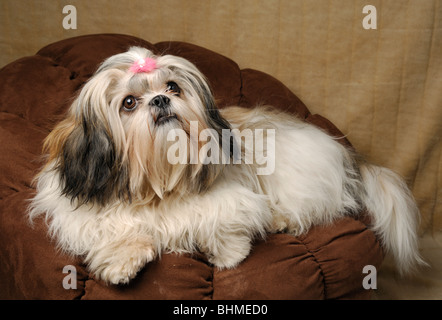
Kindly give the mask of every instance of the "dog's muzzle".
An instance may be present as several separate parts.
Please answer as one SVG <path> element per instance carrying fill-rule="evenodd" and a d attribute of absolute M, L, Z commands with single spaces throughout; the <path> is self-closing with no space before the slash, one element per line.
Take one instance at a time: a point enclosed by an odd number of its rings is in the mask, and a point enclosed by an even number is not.
<path fill-rule="evenodd" d="M 156 111 L 156 115 L 155 124 L 157 125 L 161 125 L 171 120 L 177 119 L 177 116 L 173 113 L 171 112 L 170 107 L 170 99 L 166 96 L 162 95 L 158 95 L 153 98 L 149 103 L 150 106 L 155 107 Z"/>

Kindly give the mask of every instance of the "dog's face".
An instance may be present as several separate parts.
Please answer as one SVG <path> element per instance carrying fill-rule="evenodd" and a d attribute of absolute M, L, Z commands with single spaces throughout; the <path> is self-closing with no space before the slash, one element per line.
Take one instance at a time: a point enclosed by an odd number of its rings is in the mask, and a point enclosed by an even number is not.
<path fill-rule="evenodd" d="M 49 163 L 55 163 L 54 169 L 59 173 L 64 194 L 80 204 L 87 203 L 96 203 L 103 205 L 113 198 L 127 201 L 140 200 L 147 202 L 165 198 L 173 194 L 182 194 L 190 192 L 200 192 L 208 188 L 221 170 L 220 165 L 203 165 L 200 161 L 193 163 L 171 164 L 168 160 L 167 153 L 172 142 L 168 136 L 172 130 L 177 129 L 185 132 L 186 140 L 180 139 L 179 143 L 184 144 L 180 150 L 188 150 L 185 156 L 189 160 L 191 147 L 201 148 L 200 139 L 193 139 L 191 133 L 191 123 L 197 122 L 198 133 L 206 129 L 215 133 L 211 139 L 219 139 L 222 129 L 229 129 L 229 123 L 220 116 L 209 87 L 204 77 L 193 64 L 182 58 L 168 55 L 155 57 L 149 50 L 135 47 L 124 53 L 113 56 L 104 61 L 95 74 L 83 87 L 70 109 L 67 118 L 54 129 L 45 142 L 45 146 L 49 154 Z M 152 63 L 151 68 L 145 69 L 140 64 L 145 61 Z"/>

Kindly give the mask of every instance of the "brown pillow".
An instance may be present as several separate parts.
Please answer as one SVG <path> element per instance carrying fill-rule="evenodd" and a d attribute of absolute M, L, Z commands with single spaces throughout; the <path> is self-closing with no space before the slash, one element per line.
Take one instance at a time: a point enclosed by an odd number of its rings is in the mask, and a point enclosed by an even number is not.
<path fill-rule="evenodd" d="M 168 53 L 184 57 L 196 64 L 209 80 L 220 108 L 229 105 L 239 105 L 252 108 L 257 104 L 268 104 L 293 113 L 335 135 L 342 135 L 333 124 L 319 115 L 311 115 L 306 107 L 289 89 L 269 75 L 252 69 L 240 69 L 234 61 L 204 48 L 183 42 L 164 42 L 153 44 L 138 38 L 124 35 L 104 34 L 77 37 L 54 43 L 40 50 L 36 55 L 20 59 L 0 69 L 0 168 L 0 295 L 1 299 L 302 299 L 370 298 L 370 290 L 364 289 L 362 283 L 365 275 L 362 270 L 367 265 L 380 266 L 383 256 L 379 243 L 363 221 L 350 218 L 339 219 L 331 225 L 312 228 L 307 234 L 297 237 L 284 234 L 272 234 L 264 241 L 256 241 L 249 257 L 235 269 L 220 271 L 210 265 L 203 254 L 185 255 L 165 254 L 159 259 L 147 265 L 128 286 L 107 286 L 93 278 L 86 270 L 80 259 L 69 257 L 58 252 L 46 233 L 47 228 L 43 219 L 38 219 L 31 228 L 26 217 L 27 202 L 35 192 L 30 182 L 40 167 L 42 141 L 66 110 L 75 93 L 93 73 L 101 61 L 107 57 L 126 50 L 131 46 L 143 46 L 157 53 Z M 76 289 L 63 287 L 63 281 L 72 274 L 66 271 L 66 265 L 76 269 Z M 344 138 L 343 143 L 350 144 Z"/>

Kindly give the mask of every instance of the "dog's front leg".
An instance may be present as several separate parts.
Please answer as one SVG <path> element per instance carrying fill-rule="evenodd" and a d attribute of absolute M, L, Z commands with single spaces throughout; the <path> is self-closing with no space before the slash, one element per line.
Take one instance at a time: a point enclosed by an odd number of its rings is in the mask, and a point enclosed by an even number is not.
<path fill-rule="evenodd" d="M 234 268 L 248 256 L 251 250 L 253 240 L 257 238 L 261 238 L 265 237 L 267 227 L 269 226 L 272 218 L 270 210 L 267 202 L 267 197 L 251 190 L 243 180 L 237 182 L 233 178 L 240 175 L 233 175 L 232 179 L 228 178 L 219 182 L 216 187 L 194 201 L 195 206 L 189 209 L 189 211 L 199 212 L 199 219 L 195 220 L 197 224 L 196 227 L 198 231 L 196 236 L 199 248 L 206 254 L 210 263 L 219 268 Z"/>
<path fill-rule="evenodd" d="M 88 264 L 89 270 L 98 278 L 104 281 L 108 284 L 126 284 L 135 277 L 138 272 L 149 262 L 155 258 L 155 251 L 151 237 L 146 236 L 133 239 L 127 239 L 108 243 L 94 247 L 87 255 L 85 260 Z"/>
<path fill-rule="evenodd" d="M 227 268 L 234 268 L 247 257 L 251 249 L 251 243 L 252 239 L 247 235 L 240 232 L 236 233 L 230 232 L 224 233 L 215 233 L 210 240 L 200 247 L 207 256 L 210 263 L 217 267 L 222 269 Z"/>

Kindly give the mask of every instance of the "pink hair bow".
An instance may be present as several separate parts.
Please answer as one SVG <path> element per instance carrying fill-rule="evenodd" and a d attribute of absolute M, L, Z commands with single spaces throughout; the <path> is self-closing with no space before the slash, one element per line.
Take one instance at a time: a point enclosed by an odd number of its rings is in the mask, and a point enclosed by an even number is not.
<path fill-rule="evenodd" d="M 157 68 L 156 61 L 155 59 L 150 58 L 146 57 L 148 58 L 142 58 L 137 61 L 130 67 L 130 71 L 134 73 L 137 73 L 144 72 L 148 73 L 156 69 Z"/>

